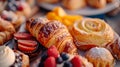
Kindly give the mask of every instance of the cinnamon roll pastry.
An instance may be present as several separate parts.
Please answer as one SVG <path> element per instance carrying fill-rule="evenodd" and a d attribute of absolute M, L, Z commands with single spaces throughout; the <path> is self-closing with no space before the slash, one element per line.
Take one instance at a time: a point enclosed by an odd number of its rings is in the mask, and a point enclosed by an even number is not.
<path fill-rule="evenodd" d="M 2 19 L 1 18 L 0 16 L 0 45 L 2 45 L 13 37 L 14 32 L 15 34 L 15 29 L 12 24 Z"/>
<path fill-rule="evenodd" d="M 106 5 L 106 0 L 87 0 L 88 5 L 94 8 L 104 8 Z"/>
<path fill-rule="evenodd" d="M 55 45 L 61 54 L 61 52 L 66 52 L 72 54 L 77 52 L 76 49 L 76 48 L 73 42 L 73 39 L 66 26 L 65 26 L 61 23 L 58 21 L 52 20 L 48 20 L 45 18 L 38 18 L 34 19 L 35 18 L 31 19 L 28 21 L 27 20 L 26 26 L 27 30 L 35 37 L 36 37 L 36 38 L 44 47 L 48 48 L 53 45 Z"/>
<path fill-rule="evenodd" d="M 85 55 L 89 62 L 93 63 L 93 66 L 96 67 L 114 67 L 115 61 L 112 55 L 107 49 L 103 48 L 100 48 L 96 47 L 91 49 L 85 54 L 87 55 Z"/>
<path fill-rule="evenodd" d="M 84 19 L 80 21 L 75 22 L 71 28 L 70 27 L 70 31 L 73 37 L 74 37 L 74 41 L 76 44 L 76 45 L 79 49 L 86 50 L 90 49 L 91 48 L 96 46 L 101 47 L 105 47 L 109 42 L 113 41 L 114 37 L 114 32 L 112 28 L 104 21 L 99 19 L 85 18 L 87 19 Z"/>
<path fill-rule="evenodd" d="M 76 10 L 82 8 L 86 6 L 86 0 L 62 0 L 62 5 L 66 8 L 72 10 Z"/>

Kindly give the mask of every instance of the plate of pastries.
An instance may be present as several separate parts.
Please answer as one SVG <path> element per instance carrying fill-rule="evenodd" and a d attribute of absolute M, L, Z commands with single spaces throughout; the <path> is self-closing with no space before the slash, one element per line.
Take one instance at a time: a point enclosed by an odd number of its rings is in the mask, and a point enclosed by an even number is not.
<path fill-rule="evenodd" d="M 96 18 L 92 18 L 84 17 L 80 15 L 71 15 L 65 12 L 64 8 L 58 7 L 54 8 L 53 10 L 49 12 L 44 16 L 32 17 L 34 4 L 33 5 L 34 0 L 1 0 L 1 2 L 0 3 L 4 5 L 0 12 L 0 63 L 0 67 L 120 67 L 120 42 L 120 38 L 118 34 L 113 30 L 111 26 L 104 21 L 104 20 Z"/>
<path fill-rule="evenodd" d="M 53 10 L 53 8 L 57 7 L 55 6 L 60 6 L 64 8 L 64 10 L 70 14 L 78 14 L 86 16 L 95 15 L 106 13 L 118 7 L 119 5 L 120 0 L 119 2 L 119 0 L 38 0 L 38 4 L 42 7 L 49 10 Z"/>

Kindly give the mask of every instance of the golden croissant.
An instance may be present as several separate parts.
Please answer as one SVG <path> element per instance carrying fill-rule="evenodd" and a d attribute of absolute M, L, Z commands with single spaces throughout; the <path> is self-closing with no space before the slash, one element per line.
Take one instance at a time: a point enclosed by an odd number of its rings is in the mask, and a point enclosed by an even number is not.
<path fill-rule="evenodd" d="M 88 18 L 84 19 L 80 21 L 75 22 L 74 24 L 70 29 L 70 31 L 73 36 L 77 47 L 84 50 L 89 49 L 96 46 L 101 47 L 105 47 L 106 45 L 114 40 L 114 32 L 112 28 L 106 23 L 105 22 L 105 21 L 98 19 L 97 19 Z"/>
<path fill-rule="evenodd" d="M 60 52 L 66 52 L 72 54 L 76 53 L 77 51 L 75 50 L 77 50 L 73 42 L 73 39 L 68 30 L 66 26 L 65 26 L 61 23 L 59 21 L 53 20 L 49 20 L 45 18 L 38 18 L 34 19 L 31 19 L 26 22 L 26 27 L 29 32 L 35 37 L 36 37 L 36 38 L 44 47 L 48 48 L 53 45 L 55 45 L 59 51 Z"/>

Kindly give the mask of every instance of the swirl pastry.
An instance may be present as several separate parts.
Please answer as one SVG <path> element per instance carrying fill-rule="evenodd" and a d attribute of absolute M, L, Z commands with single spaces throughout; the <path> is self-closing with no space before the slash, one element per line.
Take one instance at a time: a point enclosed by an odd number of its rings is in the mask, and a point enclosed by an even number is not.
<path fill-rule="evenodd" d="M 1 18 L 0 16 L 0 45 L 3 45 L 6 41 L 10 40 L 15 32 L 15 29 L 12 24 L 2 19 Z"/>
<path fill-rule="evenodd" d="M 86 6 L 86 0 L 62 0 L 62 5 L 66 8 L 72 10 L 76 10 L 82 8 Z"/>
<path fill-rule="evenodd" d="M 104 8 L 106 5 L 106 0 L 87 0 L 88 5 L 94 8 Z"/>
<path fill-rule="evenodd" d="M 87 58 L 89 62 L 93 63 L 94 67 L 114 67 L 114 63 L 115 63 L 114 59 L 110 52 L 106 49 L 104 48 L 100 48 L 96 47 L 91 49 L 86 53 L 86 58 Z"/>
<path fill-rule="evenodd" d="M 84 19 L 80 21 L 75 22 L 73 26 L 71 27 L 70 31 L 72 35 L 73 36 L 77 47 L 81 49 L 86 50 L 96 46 L 101 47 L 105 47 L 109 42 L 113 41 L 114 37 L 114 32 L 111 27 L 107 24 L 106 25 L 105 21 L 98 19 L 97 19 L 88 18 Z"/>
<path fill-rule="evenodd" d="M 0 53 L 0 59 L 1 59 L 0 63 L 0 67 L 17 67 L 15 66 L 20 67 L 29 67 L 29 60 L 28 56 L 18 51 L 14 51 L 8 47 L 4 47 L 4 50 L 1 50 Z M 9 62 L 8 60 L 9 58 Z"/>
<path fill-rule="evenodd" d="M 7 21 L 11 22 L 15 28 L 18 28 L 24 21 L 25 23 L 25 17 L 24 16 L 20 16 L 11 11 L 6 11 L 4 10 L 1 14 L 0 16 L 2 16 L 0 17 Z"/>
<path fill-rule="evenodd" d="M 61 54 L 62 51 L 63 52 L 67 52 L 71 54 L 76 53 L 76 48 L 73 42 L 73 39 L 68 30 L 66 26 L 65 26 L 61 23 L 58 21 L 52 20 L 48 20 L 45 18 L 35 18 L 37 19 L 32 19 L 28 21 L 27 20 L 26 26 L 27 30 L 35 37 L 36 37 L 36 38 L 44 47 L 48 48 L 53 45 L 55 45 Z"/>

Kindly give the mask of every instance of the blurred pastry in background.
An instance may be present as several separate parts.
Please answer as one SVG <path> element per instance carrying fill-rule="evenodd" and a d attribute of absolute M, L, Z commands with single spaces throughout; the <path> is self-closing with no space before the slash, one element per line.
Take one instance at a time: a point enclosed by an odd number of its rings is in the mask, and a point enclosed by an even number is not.
<path fill-rule="evenodd" d="M 57 3 L 60 1 L 58 0 L 37 0 L 37 2 L 42 3 L 53 3 L 51 4 Z"/>
<path fill-rule="evenodd" d="M 62 5 L 66 8 L 70 10 L 77 10 L 82 8 L 86 6 L 86 0 L 62 0 Z"/>
<path fill-rule="evenodd" d="M 106 0 L 108 4 L 109 3 L 111 3 L 116 0 Z"/>
<path fill-rule="evenodd" d="M 6 5 L 7 5 L 7 2 L 4 0 L 0 0 L 0 4 L 1 8 L 0 6 L 0 12 L 4 10 Z"/>
<path fill-rule="evenodd" d="M 28 18 L 29 17 L 31 16 L 32 10 L 29 4 L 23 1 L 11 1 L 9 2 L 8 0 L 8 3 L 6 7 L 7 12 L 8 11 L 12 11 L 19 15 L 22 15 Z"/>
<path fill-rule="evenodd" d="M 11 22 L 16 29 L 24 22 L 26 21 L 24 20 L 26 20 L 24 16 L 15 14 L 14 12 L 10 11 L 4 11 L 6 10 L 2 11 L 1 15 L 0 13 L 1 18 L 7 21 Z"/>
<path fill-rule="evenodd" d="M 107 3 L 106 4 L 106 0 L 86 0 L 88 5 L 94 8 L 99 8 L 97 9 L 104 8 L 105 7 Z"/>
<path fill-rule="evenodd" d="M 74 39 L 74 41 L 77 47 L 82 50 L 87 50 L 96 46 L 101 47 L 105 47 L 106 45 L 114 40 L 114 34 L 115 34 L 112 28 L 103 20 L 99 19 L 86 18 L 80 21 L 76 21 L 73 25 L 72 27 L 71 25 L 70 31 Z"/>
<path fill-rule="evenodd" d="M 96 47 L 91 49 L 86 53 L 85 57 L 88 59 L 89 62 L 93 63 L 93 66 L 96 67 L 114 67 L 115 63 L 115 61 L 112 55 L 107 49 L 103 48 L 100 48 Z"/>

